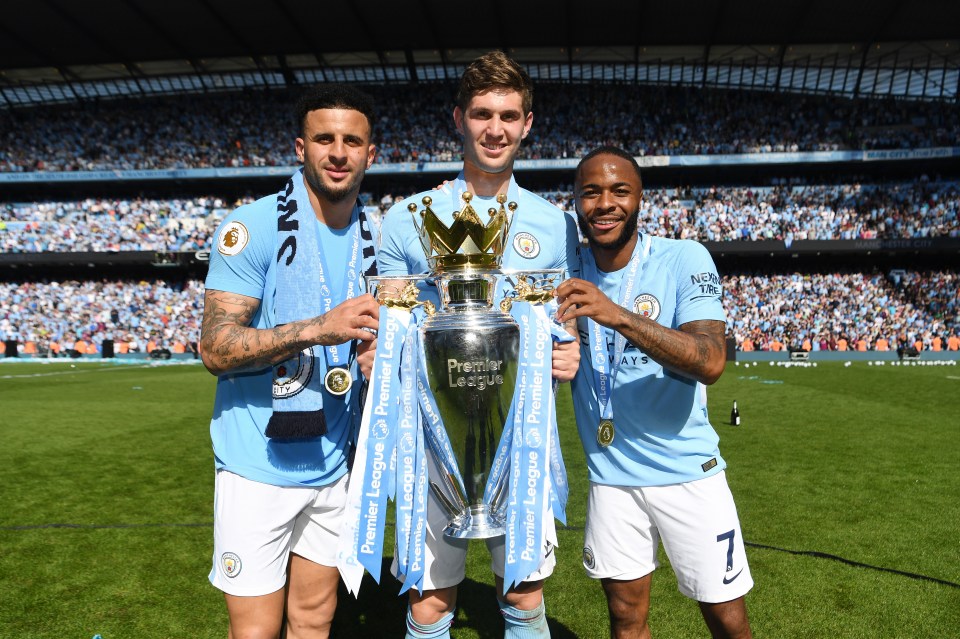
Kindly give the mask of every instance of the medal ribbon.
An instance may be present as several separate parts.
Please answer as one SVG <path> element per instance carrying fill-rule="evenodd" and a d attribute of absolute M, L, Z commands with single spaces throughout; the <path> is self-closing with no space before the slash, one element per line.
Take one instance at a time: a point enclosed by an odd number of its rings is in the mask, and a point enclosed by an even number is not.
<path fill-rule="evenodd" d="M 361 239 L 359 217 L 359 206 L 356 206 L 351 216 L 352 241 L 350 257 L 347 263 L 347 268 L 340 286 L 339 295 L 333 297 L 325 273 L 333 272 L 327 266 L 324 252 L 320 250 L 317 271 L 319 287 L 324 313 L 328 313 L 334 306 L 333 302 L 334 298 L 344 301 L 351 299 L 356 296 L 361 278 L 359 264 Z M 331 345 L 323 347 L 327 370 L 337 367 L 348 368 L 352 340 L 343 344 Z"/>
<path fill-rule="evenodd" d="M 588 317 L 588 331 L 595 390 L 600 408 L 601 419 L 613 419 L 613 408 L 611 400 L 613 387 L 626 344 L 626 338 L 620 333 L 614 332 L 614 355 L 611 363 L 603 326 Z M 635 248 L 623 279 L 620 284 L 619 305 L 627 309 L 633 293 L 634 284 L 643 264 L 649 255 L 651 242 L 649 235 L 643 235 Z M 599 282 L 598 270 L 591 253 L 582 262 L 582 270 L 587 281 Z"/>

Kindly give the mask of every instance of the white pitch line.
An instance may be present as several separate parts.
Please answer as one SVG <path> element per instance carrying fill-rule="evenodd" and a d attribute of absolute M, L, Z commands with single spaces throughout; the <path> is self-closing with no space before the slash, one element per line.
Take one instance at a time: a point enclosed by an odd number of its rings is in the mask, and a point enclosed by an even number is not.
<path fill-rule="evenodd" d="M 139 369 L 148 368 L 151 366 L 149 365 L 126 365 L 123 367 L 117 367 L 76 370 L 68 370 L 52 372 L 14 375 L 6 375 L 0 376 L 0 379 L 40 378 L 54 376 L 82 374 L 96 372 L 108 372 L 120 370 Z"/>

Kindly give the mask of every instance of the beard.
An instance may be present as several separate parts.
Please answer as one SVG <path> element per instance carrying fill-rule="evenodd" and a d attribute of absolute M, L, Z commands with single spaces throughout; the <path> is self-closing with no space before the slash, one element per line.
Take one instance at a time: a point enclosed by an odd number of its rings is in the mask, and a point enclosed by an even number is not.
<path fill-rule="evenodd" d="M 314 168 L 304 164 L 304 176 L 306 181 L 318 196 L 322 197 L 331 203 L 338 203 L 343 201 L 349 197 L 357 190 L 363 178 L 363 172 L 355 174 L 347 181 L 337 185 L 329 185 L 325 184 L 320 173 Z"/>
<path fill-rule="evenodd" d="M 577 216 L 577 221 L 582 234 L 588 241 L 592 248 L 598 248 L 606 250 L 615 251 L 620 249 L 627 245 L 631 238 L 637 234 L 639 213 L 639 209 L 629 215 L 625 221 L 620 234 L 614 239 L 603 242 L 596 239 L 593 234 L 593 230 L 589 223 L 580 215 Z"/>

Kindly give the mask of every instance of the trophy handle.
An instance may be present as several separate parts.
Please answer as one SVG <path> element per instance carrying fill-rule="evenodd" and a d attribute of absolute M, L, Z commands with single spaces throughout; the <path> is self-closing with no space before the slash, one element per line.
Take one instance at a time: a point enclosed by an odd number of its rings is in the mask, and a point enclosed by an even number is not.
<path fill-rule="evenodd" d="M 513 302 L 528 302 L 532 304 L 546 304 L 553 300 L 556 287 L 564 280 L 567 273 L 562 269 L 523 270 L 511 269 L 502 271 L 503 282 L 502 287 L 504 294 L 500 304 L 501 310 L 508 313 Z"/>

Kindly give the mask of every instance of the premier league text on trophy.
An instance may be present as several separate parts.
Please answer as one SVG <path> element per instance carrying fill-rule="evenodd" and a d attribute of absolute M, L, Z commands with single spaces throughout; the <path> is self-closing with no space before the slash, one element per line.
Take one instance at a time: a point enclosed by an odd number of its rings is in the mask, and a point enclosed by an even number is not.
<path fill-rule="evenodd" d="M 450 357 L 447 361 L 449 387 L 477 387 L 480 391 L 491 385 L 502 385 L 504 380 L 502 374 L 496 374 L 503 366 L 503 360 L 487 360 L 462 362 Z"/>

